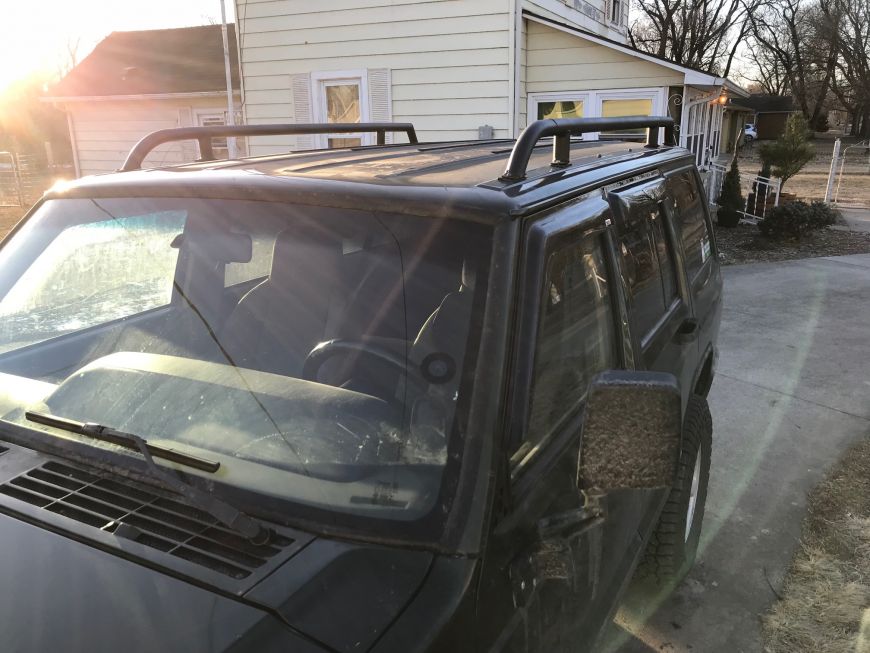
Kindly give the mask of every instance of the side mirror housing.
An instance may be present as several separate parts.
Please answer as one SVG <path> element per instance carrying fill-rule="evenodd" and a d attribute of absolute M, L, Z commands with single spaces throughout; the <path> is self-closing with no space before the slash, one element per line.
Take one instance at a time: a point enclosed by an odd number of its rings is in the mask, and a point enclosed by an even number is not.
<path fill-rule="evenodd" d="M 604 372 L 594 377 L 590 384 L 582 430 L 582 438 L 578 480 L 582 490 L 604 492 L 617 489 L 651 489 L 671 487 L 675 476 L 680 453 L 682 420 L 681 397 L 677 380 L 673 375 L 657 372 L 616 370 Z"/>

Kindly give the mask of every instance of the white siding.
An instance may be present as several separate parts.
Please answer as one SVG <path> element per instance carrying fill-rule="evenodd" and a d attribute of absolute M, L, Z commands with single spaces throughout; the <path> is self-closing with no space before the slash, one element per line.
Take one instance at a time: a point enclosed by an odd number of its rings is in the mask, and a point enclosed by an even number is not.
<path fill-rule="evenodd" d="M 640 58 L 549 27 L 533 21 L 526 21 L 527 42 L 526 61 L 526 92 L 530 93 L 651 87 L 683 86 L 685 75 L 672 69 Z"/>
<path fill-rule="evenodd" d="M 133 146 L 147 134 L 160 129 L 193 125 L 193 111 L 200 109 L 214 109 L 216 113 L 226 111 L 226 103 L 221 97 L 200 99 L 100 101 L 72 102 L 66 105 L 66 110 L 70 114 L 81 175 L 110 172 L 118 169 Z M 155 149 L 145 160 L 144 167 L 173 164 L 192 160 L 197 156 L 193 142 L 165 144 Z"/>
<path fill-rule="evenodd" d="M 293 76 L 332 71 L 365 70 L 382 75 L 386 69 L 391 81 L 388 102 L 391 120 L 413 122 L 422 141 L 477 137 L 479 125 L 493 125 L 497 137 L 508 136 L 509 0 L 334 0 L 319 4 L 304 0 L 273 0 L 265 2 L 238 0 L 236 10 L 245 93 L 245 113 L 248 123 L 283 121 L 292 122 L 307 112 L 297 110 L 294 99 L 305 95 L 291 91 Z M 252 155 L 300 146 L 293 137 L 265 137 L 250 141 Z M 378 117 L 388 115 L 383 106 L 385 95 L 372 96 L 372 107 L 379 106 Z"/>
<path fill-rule="evenodd" d="M 619 25 L 611 23 L 608 19 L 611 0 L 522 0 L 522 5 L 524 9 L 539 16 L 580 28 L 621 43 L 627 43 L 627 20 L 623 20 Z M 623 8 L 627 11 L 630 4 L 629 0 L 623 0 Z"/>

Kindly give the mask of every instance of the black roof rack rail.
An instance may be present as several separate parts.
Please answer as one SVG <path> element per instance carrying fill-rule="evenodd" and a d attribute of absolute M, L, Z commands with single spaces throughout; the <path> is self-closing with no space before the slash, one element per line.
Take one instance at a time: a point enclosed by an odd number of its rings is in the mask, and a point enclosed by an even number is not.
<path fill-rule="evenodd" d="M 582 118 L 538 120 L 527 126 L 514 145 L 505 172 L 499 179 L 503 181 L 519 181 L 525 179 L 529 161 L 539 140 L 545 137 L 554 136 L 552 166 L 563 167 L 570 165 L 570 139 L 572 135 L 621 129 L 647 128 L 647 147 L 658 147 L 658 128 L 665 127 L 665 145 L 674 145 L 674 119 L 669 117 L 647 116 L 629 116 L 613 118 Z"/>
<path fill-rule="evenodd" d="M 411 145 L 418 142 L 414 126 L 410 123 L 396 123 L 381 122 L 375 123 L 281 124 L 187 127 L 164 129 L 153 132 L 144 137 L 133 147 L 119 171 L 139 170 L 145 157 L 154 149 L 163 143 L 185 140 L 198 140 L 201 154 L 200 162 L 214 160 L 211 139 L 219 137 L 279 135 L 302 135 L 352 133 L 376 133 L 378 145 L 384 145 L 386 132 L 405 132 Z"/>

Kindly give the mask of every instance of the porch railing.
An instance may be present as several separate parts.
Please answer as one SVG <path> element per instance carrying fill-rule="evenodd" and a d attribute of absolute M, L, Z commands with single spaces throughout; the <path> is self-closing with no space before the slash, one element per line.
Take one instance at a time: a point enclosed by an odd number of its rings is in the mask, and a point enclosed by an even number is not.
<path fill-rule="evenodd" d="M 743 211 L 739 211 L 747 222 L 756 223 L 764 218 L 768 209 L 779 205 L 781 182 L 780 178 L 764 177 L 747 173 L 740 173 L 741 191 L 742 195 L 745 199 Z M 720 163 L 711 163 L 708 169 L 706 182 L 708 199 L 709 197 L 711 204 L 717 204 L 720 196 L 728 168 Z"/>

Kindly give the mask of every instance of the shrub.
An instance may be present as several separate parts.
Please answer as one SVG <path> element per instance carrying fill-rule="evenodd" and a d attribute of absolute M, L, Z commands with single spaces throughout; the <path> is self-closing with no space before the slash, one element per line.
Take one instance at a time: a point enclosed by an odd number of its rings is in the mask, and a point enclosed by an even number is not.
<path fill-rule="evenodd" d="M 741 212 L 744 208 L 744 203 L 741 192 L 739 172 L 736 157 L 732 162 L 730 170 L 726 173 L 718 200 L 719 208 L 717 214 L 717 221 L 720 226 L 728 228 L 733 228 L 737 226 L 741 217 Z"/>
<path fill-rule="evenodd" d="M 836 222 L 838 213 L 827 204 L 817 201 L 810 204 L 800 201 L 794 201 L 771 209 L 758 225 L 762 233 L 769 238 L 799 240 L 807 233 L 825 228 Z"/>
<path fill-rule="evenodd" d="M 770 165 L 773 170 L 773 175 L 781 178 L 783 187 L 786 181 L 799 172 L 815 155 L 814 145 L 810 142 L 811 134 L 807 122 L 803 115 L 796 112 L 788 117 L 783 134 L 775 141 L 762 144 L 760 151 L 761 158 L 765 165 Z"/>

